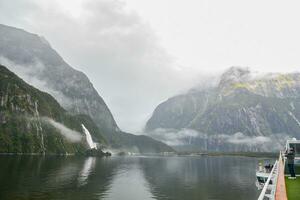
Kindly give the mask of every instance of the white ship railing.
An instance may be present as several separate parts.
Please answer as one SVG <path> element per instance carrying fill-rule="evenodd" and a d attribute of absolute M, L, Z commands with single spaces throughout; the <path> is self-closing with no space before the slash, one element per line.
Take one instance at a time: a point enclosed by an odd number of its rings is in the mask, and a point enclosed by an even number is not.
<path fill-rule="evenodd" d="M 278 173 L 279 173 L 278 164 L 278 160 L 276 160 L 268 178 L 264 185 L 264 186 L 258 199 L 259 200 L 263 200 L 267 199 L 269 200 L 273 200 L 275 199 L 275 195 L 277 183 Z M 269 183 L 272 181 L 272 184 Z"/>

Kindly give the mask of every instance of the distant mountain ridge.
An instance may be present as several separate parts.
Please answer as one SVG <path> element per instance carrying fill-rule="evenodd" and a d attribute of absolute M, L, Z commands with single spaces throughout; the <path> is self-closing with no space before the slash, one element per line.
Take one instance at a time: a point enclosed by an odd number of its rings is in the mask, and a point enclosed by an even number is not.
<path fill-rule="evenodd" d="M 222 74 L 218 84 L 214 87 L 198 90 L 192 90 L 184 94 L 173 97 L 164 102 L 157 107 L 146 125 L 146 131 L 156 138 L 160 138 L 165 133 L 153 133 L 155 130 L 164 129 L 175 132 L 179 130 L 188 129 L 195 130 L 206 137 L 214 137 L 215 141 L 209 141 L 212 143 L 217 140 L 222 143 L 226 140 L 223 138 L 229 136 L 242 138 L 242 136 L 249 137 L 260 137 L 267 138 L 271 137 L 277 142 L 282 139 L 275 139 L 279 137 L 300 137 L 300 73 L 276 74 L 253 74 L 248 68 L 232 67 Z M 217 150 L 212 145 L 204 148 L 203 141 L 203 137 L 200 142 L 199 137 L 195 136 L 188 142 L 193 144 L 200 149 Z M 260 149 L 259 145 L 255 146 L 231 149 L 230 145 L 237 146 L 231 143 L 223 147 L 219 144 L 224 150 L 253 150 L 258 151 L 267 149 Z M 167 138 L 163 141 L 167 143 Z M 183 138 L 183 143 L 186 144 Z"/>
<path fill-rule="evenodd" d="M 162 143 L 146 136 L 137 136 L 127 133 L 122 132 L 117 125 L 109 109 L 102 98 L 95 89 L 85 74 L 74 69 L 64 61 L 61 57 L 50 45 L 44 38 L 35 34 L 29 33 L 23 30 L 3 25 L 0 25 L 0 63 L 7 65 L 11 71 L 15 72 L 19 76 L 27 82 L 41 90 L 51 94 L 65 110 L 74 115 L 88 115 L 93 121 L 111 147 L 120 149 L 131 150 L 144 153 L 151 152 L 156 152 L 173 151 L 173 149 Z"/>

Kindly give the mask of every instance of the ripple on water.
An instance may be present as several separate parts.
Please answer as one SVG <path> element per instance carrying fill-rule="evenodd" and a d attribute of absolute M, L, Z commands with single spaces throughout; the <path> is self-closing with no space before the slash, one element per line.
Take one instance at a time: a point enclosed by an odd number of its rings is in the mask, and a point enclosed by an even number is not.
<path fill-rule="evenodd" d="M 239 199 L 248 200 L 257 198 L 259 192 L 255 186 L 255 171 L 258 159 L 254 158 L 236 157 L 134 157 L 114 157 L 105 159 L 95 158 L 55 157 L 6 157 L 0 156 L 0 200 L 17 199 L 68 199 L 77 200 L 81 199 L 130 200 L 150 199 L 165 200 L 180 200 L 185 199 L 190 200 L 203 199 L 220 200 Z"/>

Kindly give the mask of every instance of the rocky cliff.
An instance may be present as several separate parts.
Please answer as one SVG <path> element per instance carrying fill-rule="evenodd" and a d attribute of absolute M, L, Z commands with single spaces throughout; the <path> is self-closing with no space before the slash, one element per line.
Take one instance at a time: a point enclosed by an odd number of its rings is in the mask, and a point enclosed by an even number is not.
<path fill-rule="evenodd" d="M 107 132 L 119 130 L 110 111 L 103 100 L 99 95 L 85 74 L 74 69 L 64 61 L 60 55 L 56 52 L 44 38 L 37 35 L 29 33 L 23 30 L 3 25 L 0 25 L 0 56 L 5 59 L 11 62 L 8 67 L 26 81 L 38 88 L 52 95 L 65 109 L 74 114 L 85 114 L 90 116 L 101 129 Z"/>
<path fill-rule="evenodd" d="M 84 115 L 76 116 L 68 114 L 53 97 L 29 85 L 5 67 L 0 65 L 0 153 L 32 153 L 55 154 L 61 154 L 74 153 L 83 154 L 88 148 L 81 124 L 85 124 L 86 127 L 91 130 L 94 134 L 99 136 L 97 142 L 101 144 L 105 144 L 105 140 L 101 138 L 101 134 L 89 117 Z"/>
<path fill-rule="evenodd" d="M 180 132 L 182 137 L 182 144 L 193 145 L 197 148 L 211 150 L 248 150 L 261 151 L 270 150 L 272 141 L 280 144 L 272 146 L 277 148 L 284 143 L 284 138 L 289 137 L 300 137 L 300 73 L 278 74 L 279 73 L 257 74 L 252 72 L 246 68 L 232 67 L 222 74 L 218 83 L 213 87 L 197 90 L 192 90 L 184 94 L 173 97 L 159 105 L 146 125 L 146 131 L 158 138 L 163 137 L 167 142 L 168 138 L 163 136 L 165 132 L 170 133 L 175 137 L 176 133 Z M 190 130 L 194 130 L 198 133 L 191 135 L 187 134 L 189 139 L 183 136 Z M 259 143 L 254 143 L 257 139 Z"/>

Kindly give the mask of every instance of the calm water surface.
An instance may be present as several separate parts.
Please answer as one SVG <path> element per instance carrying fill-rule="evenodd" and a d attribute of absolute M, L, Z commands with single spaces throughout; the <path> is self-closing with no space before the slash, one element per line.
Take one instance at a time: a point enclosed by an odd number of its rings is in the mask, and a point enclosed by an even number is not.
<path fill-rule="evenodd" d="M 86 200 L 93 199 L 116 200 L 146 200 L 150 199 L 165 200 L 197 200 L 201 199 L 214 200 L 224 199 L 225 200 L 253 200 L 257 198 L 259 193 L 255 186 L 255 169 L 260 159 L 256 158 L 220 156 L 212 157 L 116 157 L 102 159 L 100 158 L 56 157 L 22 156 L 0 156 L 0 200 L 25 199 L 58 199 Z"/>

